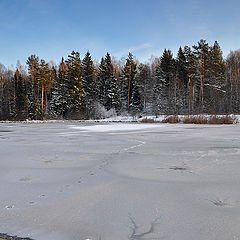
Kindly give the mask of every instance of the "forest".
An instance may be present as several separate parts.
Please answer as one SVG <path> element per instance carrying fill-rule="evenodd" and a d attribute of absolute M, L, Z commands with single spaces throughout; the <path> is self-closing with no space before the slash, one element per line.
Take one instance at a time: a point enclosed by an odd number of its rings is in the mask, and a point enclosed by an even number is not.
<path fill-rule="evenodd" d="M 152 57 L 147 63 L 140 63 L 131 52 L 126 59 L 117 60 L 108 53 L 98 62 L 92 59 L 90 52 L 86 53 L 81 60 L 79 52 L 72 51 L 66 59 L 62 58 L 59 64 L 46 61 L 33 54 L 27 58 L 26 65 L 18 63 L 15 69 L 9 69 L 0 63 L 0 120 L 75 119 L 98 119 L 116 115 L 130 115 L 135 116 L 139 115 L 198 114 L 202 113 L 213 114 L 225 114 L 232 113 L 236 114 L 240 112 L 240 50 L 232 51 L 224 58 L 221 48 L 216 40 L 212 46 L 205 40 L 200 40 L 196 45 L 180 47 L 175 58 L 170 49 L 165 49 L 161 57 Z"/>

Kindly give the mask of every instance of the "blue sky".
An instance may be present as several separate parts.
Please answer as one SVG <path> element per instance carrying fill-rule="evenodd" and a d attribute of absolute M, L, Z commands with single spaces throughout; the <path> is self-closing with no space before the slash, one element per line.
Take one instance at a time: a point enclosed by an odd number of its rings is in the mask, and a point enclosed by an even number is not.
<path fill-rule="evenodd" d="M 201 39 L 205 39 L 210 43 L 218 40 L 225 56 L 232 50 L 240 49 L 240 0 L 234 0 L 120 0 L 6 0 L 0 0 L 0 62 L 7 66 L 14 64 L 19 60 L 24 64 L 30 54 L 36 54 L 48 61 L 52 60 L 58 63 L 62 56 L 66 57 L 73 49 L 80 52 L 82 57 L 89 49 L 94 59 L 99 59 L 108 51 L 118 58 L 125 57 L 130 50 L 139 60 L 144 62 L 149 59 L 151 55 L 160 56 L 164 48 L 169 48 L 175 53 L 180 45 L 187 45 L 191 46 Z"/>

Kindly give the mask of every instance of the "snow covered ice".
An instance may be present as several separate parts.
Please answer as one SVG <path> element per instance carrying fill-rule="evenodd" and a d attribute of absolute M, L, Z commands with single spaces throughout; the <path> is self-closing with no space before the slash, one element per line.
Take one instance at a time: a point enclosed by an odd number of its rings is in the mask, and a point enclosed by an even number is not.
<path fill-rule="evenodd" d="M 83 240 L 87 239 L 98 240 L 122 240 L 126 239 L 135 240 L 151 239 L 184 240 L 240 239 L 240 193 L 239 189 L 240 175 L 240 124 L 225 126 L 217 125 L 150 124 L 130 123 L 98 123 L 55 122 L 51 123 L 0 123 L 0 232 L 42 240 Z"/>
<path fill-rule="evenodd" d="M 121 124 L 123 123 L 119 123 L 117 124 L 98 124 L 87 126 L 71 126 L 71 128 L 80 130 L 85 131 L 103 132 L 114 131 L 131 131 L 138 130 L 149 129 L 151 125 L 147 124 L 136 124 L 130 123 Z M 157 125 L 152 125 L 151 128 L 159 128 L 159 126 Z M 164 126 L 163 124 L 162 126 Z"/>

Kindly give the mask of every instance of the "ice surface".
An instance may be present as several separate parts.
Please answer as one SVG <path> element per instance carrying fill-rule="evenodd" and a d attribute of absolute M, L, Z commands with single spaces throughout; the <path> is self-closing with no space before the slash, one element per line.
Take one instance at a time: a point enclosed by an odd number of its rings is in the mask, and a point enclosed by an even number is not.
<path fill-rule="evenodd" d="M 154 124 L 53 122 L 54 123 L 0 123 L 0 232 L 27 237 L 31 237 L 37 240 L 83 240 L 87 239 L 98 240 L 121 240 L 125 239 L 136 240 L 150 239 L 185 240 L 240 239 L 239 219 L 240 215 L 240 193 L 239 189 L 240 175 L 240 125 L 219 126 L 215 125 Z"/>
<path fill-rule="evenodd" d="M 167 125 L 164 126 L 163 124 L 161 125 L 140 124 L 125 124 L 117 123 L 115 124 L 108 124 L 102 125 L 104 124 L 98 124 L 87 126 L 77 126 L 75 125 L 71 126 L 71 128 L 84 131 L 104 132 L 113 131 L 131 131 L 147 129 L 159 128 L 160 126 L 162 127 L 166 127 Z"/>

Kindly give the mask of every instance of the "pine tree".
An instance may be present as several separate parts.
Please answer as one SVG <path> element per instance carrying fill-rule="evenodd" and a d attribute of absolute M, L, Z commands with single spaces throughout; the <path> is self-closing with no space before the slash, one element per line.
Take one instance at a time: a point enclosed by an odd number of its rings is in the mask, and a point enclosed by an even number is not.
<path fill-rule="evenodd" d="M 64 58 L 62 58 L 61 62 L 59 65 L 58 74 L 56 74 L 55 79 L 55 83 L 52 90 L 52 97 L 50 105 L 51 105 L 51 109 L 52 115 L 56 118 L 61 118 L 65 119 L 69 110 L 69 106 L 71 105 L 69 101 L 70 99 L 70 93 L 68 83 L 67 67 L 64 61 Z"/>
<path fill-rule="evenodd" d="M 39 96 L 40 88 L 40 84 L 38 80 L 39 65 L 40 65 L 39 61 L 39 57 L 35 55 L 31 55 L 28 59 L 27 61 L 29 76 L 31 85 L 29 89 L 31 89 L 31 90 L 28 95 L 29 101 L 30 102 L 29 107 L 29 117 L 32 119 L 42 119 L 42 114 L 40 106 Z"/>
<path fill-rule="evenodd" d="M 197 70 L 197 59 L 192 50 L 189 46 L 185 46 L 184 49 L 184 53 L 186 60 L 186 64 L 188 79 L 188 113 L 190 114 L 194 112 L 195 107 L 196 89 L 197 82 L 199 81 Z"/>
<path fill-rule="evenodd" d="M 217 113 L 222 110 L 221 109 L 221 105 L 224 105 L 224 101 L 220 100 L 225 98 L 225 93 L 226 90 L 225 85 L 225 64 L 223 59 L 223 55 L 220 46 L 216 40 L 213 45 L 214 46 L 210 47 L 209 68 L 209 78 L 206 85 L 207 85 L 208 93 L 207 100 L 206 102 L 210 111 L 213 112 Z"/>
<path fill-rule="evenodd" d="M 39 83 L 39 84 L 41 87 L 41 108 L 42 116 L 44 116 L 47 114 L 48 104 L 48 97 L 47 97 L 54 82 L 53 75 L 52 77 L 52 72 L 50 71 L 49 66 L 45 61 L 46 60 L 41 59 L 37 76 Z"/>
<path fill-rule="evenodd" d="M 177 66 L 177 71 L 178 77 L 185 87 L 187 87 L 188 82 L 188 78 L 187 63 L 186 57 L 184 53 L 184 52 L 181 47 L 180 47 L 178 51 L 176 64 Z"/>
<path fill-rule="evenodd" d="M 107 69 L 106 63 L 104 58 L 102 56 L 101 62 L 98 68 L 98 71 L 96 79 L 96 84 L 97 98 L 100 104 L 104 106 L 106 106 L 107 98 L 106 87 L 107 73 L 106 75 Z"/>
<path fill-rule="evenodd" d="M 123 74 L 122 78 L 123 82 L 122 87 L 122 94 L 123 106 L 124 104 L 127 108 L 128 112 L 135 112 L 135 110 L 140 110 L 137 108 L 141 106 L 137 104 L 140 104 L 139 97 L 138 87 L 136 82 L 136 78 L 135 78 L 137 71 L 137 65 L 133 58 L 133 56 L 130 52 L 127 59 L 126 58 L 126 63 L 123 70 Z"/>
<path fill-rule="evenodd" d="M 143 109 L 144 114 L 145 113 L 151 113 L 152 109 L 152 105 L 153 101 L 152 97 L 153 95 L 153 79 L 151 75 L 151 70 L 149 65 L 145 64 L 140 64 L 138 68 L 137 81 L 139 86 L 139 90 L 141 97 Z"/>
<path fill-rule="evenodd" d="M 93 117 L 94 115 L 94 110 L 97 94 L 96 90 L 95 73 L 94 64 L 91 58 L 90 52 L 88 51 L 85 55 L 85 56 L 82 62 L 82 68 L 83 82 L 83 86 L 85 94 L 85 104 L 86 114 L 88 118 Z"/>
<path fill-rule="evenodd" d="M 158 70 L 159 72 L 159 78 L 162 83 L 163 87 L 167 90 L 173 77 L 174 63 L 173 55 L 170 49 L 165 49 L 161 58 L 161 60 L 160 65 Z"/>
<path fill-rule="evenodd" d="M 176 71 L 173 84 L 174 84 L 173 90 L 174 94 L 174 114 L 178 114 L 180 112 L 188 113 L 188 85 L 189 81 L 188 70 L 188 64 L 187 59 L 184 53 L 184 51 L 181 46 L 178 51 L 177 58 L 175 62 Z"/>
<path fill-rule="evenodd" d="M 215 84 L 219 84 L 219 86 L 222 86 L 224 84 L 223 79 L 224 81 L 225 65 L 223 58 L 223 54 L 221 49 L 220 46 L 217 41 L 215 41 L 213 47 L 211 47 L 210 52 L 210 57 L 211 63 L 210 61 L 211 67 L 210 65 L 211 70 L 211 74 L 214 78 L 214 82 Z"/>
<path fill-rule="evenodd" d="M 174 79 L 175 69 L 175 60 L 173 59 L 173 55 L 171 51 L 171 50 L 164 49 L 164 50 L 159 66 L 156 67 L 156 71 L 155 76 L 156 76 L 155 87 L 155 99 L 156 101 L 155 112 L 168 113 L 171 108 L 170 103 L 171 105 L 171 94 L 170 87 Z"/>
<path fill-rule="evenodd" d="M 82 71 L 81 63 L 80 59 L 80 55 L 78 52 L 72 51 L 72 52 L 69 56 L 68 54 L 68 59 L 66 60 L 67 72 L 68 79 L 67 81 L 69 98 L 67 102 L 68 106 L 68 114 L 72 115 L 72 117 L 79 117 L 80 114 L 81 116 L 84 109 L 85 94 L 83 86 Z"/>
<path fill-rule="evenodd" d="M 105 107 L 109 110 L 113 108 L 116 110 L 119 110 L 120 106 L 120 100 L 119 91 L 118 87 L 117 80 L 114 76 L 114 74 L 112 62 L 111 57 L 109 53 L 107 53 L 105 59 L 106 66 L 105 79 L 105 102 Z"/>
<path fill-rule="evenodd" d="M 26 118 L 26 112 L 25 114 L 26 106 L 26 97 L 27 99 L 26 89 L 22 76 L 19 71 L 18 69 L 17 69 L 14 76 L 15 86 L 15 105 L 16 119 L 22 119 Z"/>
<path fill-rule="evenodd" d="M 200 95 L 201 109 L 203 112 L 204 108 L 204 91 L 205 83 L 209 81 L 209 76 L 210 70 L 209 72 L 210 60 L 210 48 L 206 40 L 201 39 L 198 43 L 198 45 L 193 45 L 194 53 L 198 61 L 197 69 L 199 77 L 200 83 Z"/>

